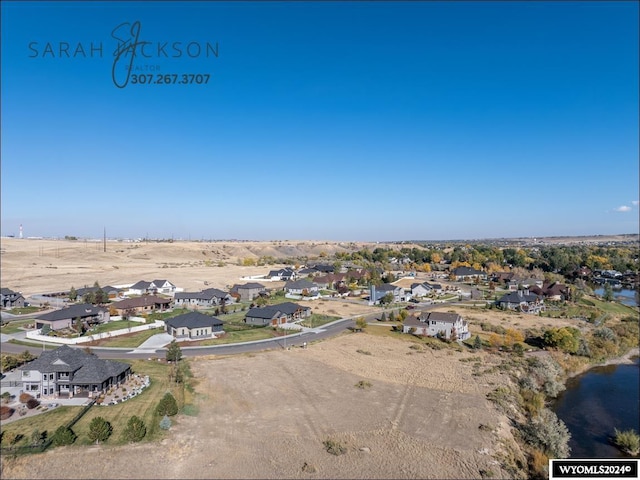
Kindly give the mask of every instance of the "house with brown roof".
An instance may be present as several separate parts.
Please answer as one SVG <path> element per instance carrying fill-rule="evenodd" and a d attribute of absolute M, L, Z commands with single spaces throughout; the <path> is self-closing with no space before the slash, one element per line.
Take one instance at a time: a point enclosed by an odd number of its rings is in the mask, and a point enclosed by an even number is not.
<path fill-rule="evenodd" d="M 110 305 L 110 309 L 113 309 L 119 315 L 126 315 L 129 311 L 133 311 L 136 313 L 153 313 L 157 311 L 164 311 L 170 308 L 171 299 L 152 295 L 144 295 L 140 297 L 135 297 L 116 302 Z"/>

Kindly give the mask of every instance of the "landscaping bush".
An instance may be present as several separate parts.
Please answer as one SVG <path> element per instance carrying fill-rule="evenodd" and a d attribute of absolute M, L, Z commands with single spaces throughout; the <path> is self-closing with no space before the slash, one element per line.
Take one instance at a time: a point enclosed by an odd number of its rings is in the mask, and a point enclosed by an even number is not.
<path fill-rule="evenodd" d="M 0 409 L 0 420 L 6 420 L 12 416 L 15 410 L 13 408 L 6 406 L 1 406 Z"/>
<path fill-rule="evenodd" d="M 29 400 L 34 398 L 34 397 L 27 393 L 21 393 L 19 397 L 20 404 L 21 403 L 26 404 Z"/>
<path fill-rule="evenodd" d="M 165 430 L 169 430 L 171 426 L 171 422 L 170 418 L 166 415 L 164 415 L 164 416 L 160 422 L 159 425 L 161 429 Z"/>

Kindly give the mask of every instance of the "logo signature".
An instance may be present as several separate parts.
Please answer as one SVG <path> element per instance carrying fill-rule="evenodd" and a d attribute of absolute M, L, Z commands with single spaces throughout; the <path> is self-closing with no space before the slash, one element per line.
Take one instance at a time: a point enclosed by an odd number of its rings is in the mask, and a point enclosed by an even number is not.
<path fill-rule="evenodd" d="M 142 49 L 146 45 L 152 43 L 147 41 L 140 41 L 141 25 L 139 21 L 132 22 L 134 23 L 126 22 L 122 23 L 112 30 L 111 36 L 119 42 L 114 53 L 114 59 L 112 67 L 112 78 L 115 85 L 119 88 L 125 88 L 129 82 L 130 77 L 138 48 Z M 126 73 L 123 79 L 118 77 L 117 72 L 118 65 L 125 65 L 125 69 Z"/>

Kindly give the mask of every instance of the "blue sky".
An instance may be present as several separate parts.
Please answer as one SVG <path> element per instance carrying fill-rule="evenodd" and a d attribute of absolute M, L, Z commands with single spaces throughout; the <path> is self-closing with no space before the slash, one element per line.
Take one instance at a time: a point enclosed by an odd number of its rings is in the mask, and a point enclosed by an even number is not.
<path fill-rule="evenodd" d="M 17 235 L 21 223 L 26 236 L 63 236 L 100 237 L 105 226 L 109 237 L 135 237 L 209 239 L 430 240 L 533 236 L 637 233 L 639 187 L 638 2 L 271 2 L 85 2 L 6 2 L 2 2 L 1 233 Z M 208 84 L 132 84 L 117 88 L 126 76 L 124 53 L 112 77 L 113 52 L 138 21 L 138 41 L 151 42 L 133 58 L 134 74 L 159 74 L 210 74 Z M 203 55 L 207 44 L 217 48 L 218 55 Z"/>

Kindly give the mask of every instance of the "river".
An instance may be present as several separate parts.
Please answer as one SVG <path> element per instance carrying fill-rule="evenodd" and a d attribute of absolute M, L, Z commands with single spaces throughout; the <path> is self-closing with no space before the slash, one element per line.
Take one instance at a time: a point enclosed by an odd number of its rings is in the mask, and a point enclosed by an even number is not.
<path fill-rule="evenodd" d="M 638 306 L 640 294 L 636 290 L 630 289 L 613 289 L 612 292 L 615 300 L 625 305 L 630 306 Z M 602 297 L 604 293 L 604 287 L 594 289 L 594 293 L 599 296 Z"/>
<path fill-rule="evenodd" d="M 633 364 L 621 364 L 596 367 L 576 377 L 571 378 L 567 383 L 567 388 L 554 403 L 553 408 L 557 415 L 567 426 L 571 434 L 569 445 L 571 449 L 571 458 L 625 458 L 624 454 L 611 444 L 609 440 L 615 429 L 622 430 L 633 429 L 640 433 L 640 358 L 635 356 Z"/>

